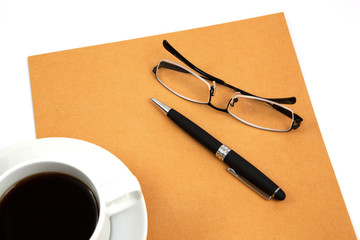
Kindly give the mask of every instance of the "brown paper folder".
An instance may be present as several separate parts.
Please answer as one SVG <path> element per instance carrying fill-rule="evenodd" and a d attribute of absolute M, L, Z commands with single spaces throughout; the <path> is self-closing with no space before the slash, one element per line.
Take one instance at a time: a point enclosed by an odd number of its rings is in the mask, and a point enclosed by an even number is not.
<path fill-rule="evenodd" d="M 140 181 L 148 209 L 148 240 L 204 239 L 208 240 L 267 239 L 355 239 L 356 237 L 320 132 L 301 72 L 284 16 L 280 13 L 272 15 L 196 29 L 113 43 L 28 57 L 29 63 L 37 138 L 57 136 L 77 138 L 94 143 L 107 149 L 124 162 Z M 163 38 L 167 40 L 195 65 L 235 86 L 254 94 L 265 97 L 285 97 L 296 96 L 298 102 L 290 107 L 305 120 L 299 128 L 287 133 L 270 132 L 256 129 L 245 125 L 225 113 L 216 111 L 208 106 L 185 101 L 164 88 L 155 78 L 152 69 L 162 58 L 179 62 L 161 46 Z M 214 155 L 193 139 L 166 117 L 160 109 L 151 102 L 150 97 L 154 97 L 182 113 L 252 163 L 283 188 L 287 195 L 285 201 L 264 200 L 226 171 L 226 165 L 216 159 Z M 213 99 L 221 107 L 232 95 L 219 86 L 219 91 Z"/>

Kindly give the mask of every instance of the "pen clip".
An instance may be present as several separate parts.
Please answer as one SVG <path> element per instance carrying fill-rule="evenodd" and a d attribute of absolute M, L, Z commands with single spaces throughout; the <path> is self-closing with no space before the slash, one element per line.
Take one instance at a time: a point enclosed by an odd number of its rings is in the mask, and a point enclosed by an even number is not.
<path fill-rule="evenodd" d="M 275 195 L 271 196 L 263 192 L 249 182 L 244 178 L 237 174 L 235 170 L 231 168 L 228 168 L 227 171 L 250 188 L 257 193 L 262 197 L 267 200 L 269 200 Z M 278 191 L 276 190 L 274 194 Z"/>

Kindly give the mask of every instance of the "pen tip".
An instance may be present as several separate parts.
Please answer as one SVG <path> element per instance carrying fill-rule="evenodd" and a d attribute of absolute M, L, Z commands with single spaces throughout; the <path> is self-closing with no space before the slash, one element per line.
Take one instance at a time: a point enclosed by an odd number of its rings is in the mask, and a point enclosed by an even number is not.
<path fill-rule="evenodd" d="M 283 200 L 287 197 L 286 196 L 285 192 L 281 189 L 279 189 L 274 196 L 275 199 L 279 200 Z"/>
<path fill-rule="evenodd" d="M 171 108 L 166 105 L 158 100 L 153 98 L 149 98 L 158 106 L 167 114 L 171 109 Z"/>

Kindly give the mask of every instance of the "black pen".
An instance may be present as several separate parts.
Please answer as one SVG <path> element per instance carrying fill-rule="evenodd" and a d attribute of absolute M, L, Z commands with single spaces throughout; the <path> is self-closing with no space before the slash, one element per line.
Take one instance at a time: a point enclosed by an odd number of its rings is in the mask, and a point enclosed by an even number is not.
<path fill-rule="evenodd" d="M 283 190 L 279 187 L 271 180 L 249 162 L 232 150 L 220 142 L 204 130 L 183 115 L 159 101 L 153 98 L 150 99 L 155 103 L 165 112 L 168 117 L 185 131 L 216 155 L 219 159 L 229 166 L 228 171 L 251 188 L 267 200 L 274 198 L 278 200 L 284 200 L 286 196 Z"/>

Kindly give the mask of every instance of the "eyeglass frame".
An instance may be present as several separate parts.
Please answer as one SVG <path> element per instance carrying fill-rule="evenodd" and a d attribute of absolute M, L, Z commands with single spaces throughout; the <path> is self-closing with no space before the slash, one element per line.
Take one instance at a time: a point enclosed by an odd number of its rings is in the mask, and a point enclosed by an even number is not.
<path fill-rule="evenodd" d="M 181 72 L 189 73 L 196 77 L 207 85 L 209 90 L 209 96 L 208 101 L 198 101 L 187 97 L 180 94 L 169 87 L 156 75 L 156 79 L 166 88 L 174 94 L 182 98 L 191 102 L 208 105 L 217 110 L 229 113 L 233 117 L 247 125 L 257 128 L 270 131 L 282 132 L 286 132 L 290 131 L 294 121 L 294 113 L 291 109 L 284 106 L 276 102 L 254 96 L 244 95 L 238 92 L 235 93 L 228 103 L 226 109 L 219 108 L 211 104 L 211 98 L 214 94 L 215 88 L 215 80 L 214 82 L 214 86 L 211 86 L 207 81 L 197 74 L 189 69 L 181 65 L 176 63 L 169 60 L 164 59 L 159 62 L 156 68 L 156 74 L 159 67 L 161 63 L 170 63 L 172 67 L 164 67 L 169 68 L 176 71 L 181 71 L 181 68 L 185 70 Z M 248 122 L 241 118 L 233 114 L 229 109 L 238 98 L 244 98 L 256 100 L 266 103 L 274 107 L 274 110 L 284 109 L 288 111 L 287 113 L 283 112 L 282 113 L 290 118 L 291 118 L 292 122 L 291 126 L 287 129 L 282 130 L 278 129 L 274 129 L 262 127 Z M 276 106 L 280 106 L 280 108 L 276 108 Z"/>
<path fill-rule="evenodd" d="M 229 84 L 224 81 L 209 74 L 198 68 L 184 57 L 174 48 L 165 40 L 163 40 L 163 44 L 164 48 L 181 61 L 185 64 L 193 70 L 191 70 L 179 64 L 169 60 L 163 59 L 153 68 L 153 72 L 156 78 L 163 86 L 176 95 L 186 100 L 196 103 L 204 104 L 208 105 L 214 109 L 220 111 L 228 113 L 243 123 L 253 127 L 265 130 L 279 132 L 287 132 L 293 129 L 297 129 L 300 125 L 303 120 L 300 116 L 295 113 L 289 108 L 281 104 L 292 104 L 296 103 L 296 97 L 280 98 L 266 98 L 257 96 L 249 93 L 241 89 L 235 87 Z M 237 97 L 246 97 L 265 102 L 272 105 L 274 109 L 282 113 L 288 117 L 292 119 L 292 123 L 289 129 L 285 130 L 271 129 L 262 127 L 249 123 L 244 120 L 237 117 L 229 112 L 228 109 L 231 103 Z M 206 83 L 209 88 L 209 98 L 208 102 L 202 102 L 191 99 L 188 98 L 179 94 L 170 88 L 165 84 L 158 78 L 157 73 L 159 66 L 162 62 L 170 63 L 177 68 L 171 67 L 167 68 L 178 71 L 181 71 L 181 69 L 190 73 L 205 83 Z M 234 96 L 230 100 L 228 104 L 226 109 L 215 107 L 211 102 L 211 98 L 214 94 L 216 83 L 229 88 L 236 92 Z M 287 111 L 291 112 L 291 116 L 280 110 L 282 108 L 287 110 Z M 212 86 L 205 80 L 211 81 L 215 84 Z M 281 108 L 277 108 L 273 106 L 280 106 Z"/>

